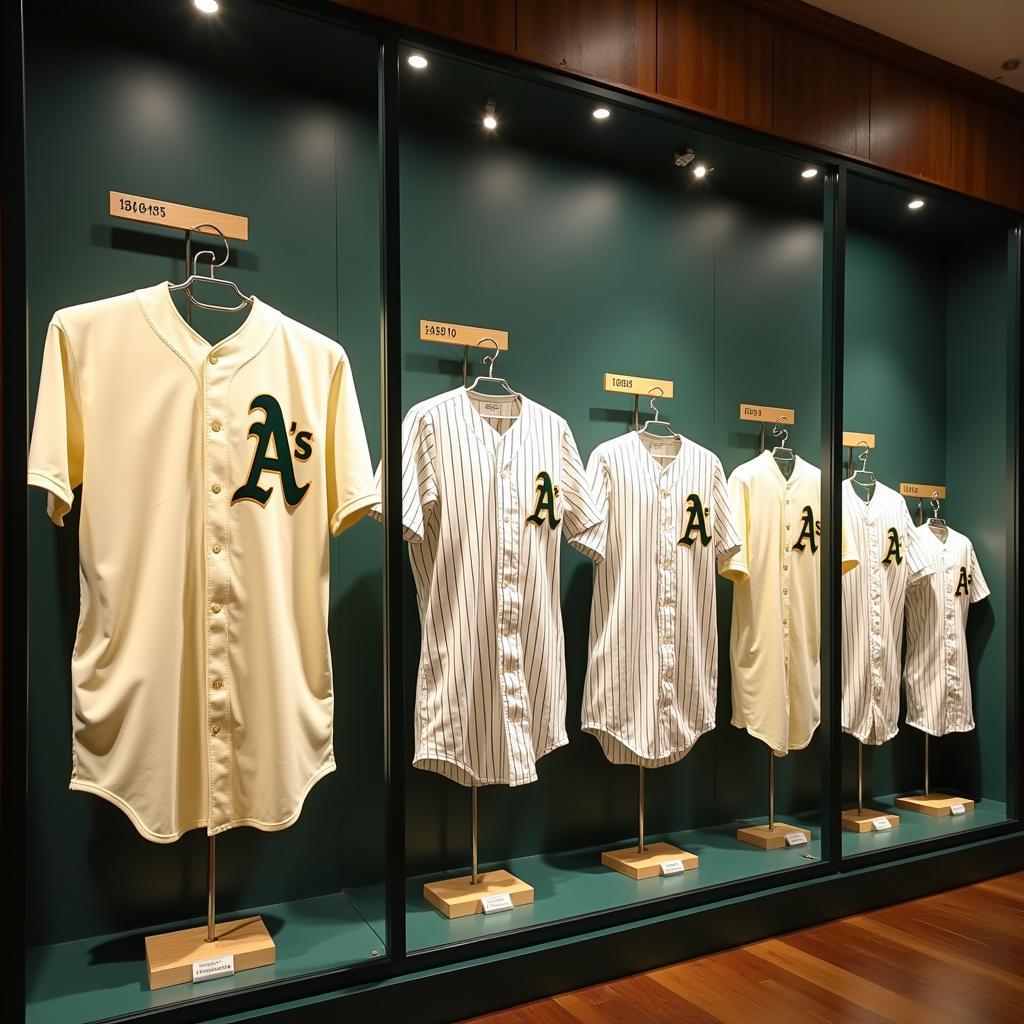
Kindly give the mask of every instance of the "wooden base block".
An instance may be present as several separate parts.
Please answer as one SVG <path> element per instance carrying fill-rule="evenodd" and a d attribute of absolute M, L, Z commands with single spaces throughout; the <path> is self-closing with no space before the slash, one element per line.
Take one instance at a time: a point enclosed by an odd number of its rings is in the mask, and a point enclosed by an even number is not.
<path fill-rule="evenodd" d="M 879 810 L 866 807 L 861 810 L 854 808 L 848 809 L 842 813 L 842 825 L 844 830 L 862 833 L 874 830 L 873 822 L 877 819 L 882 818 L 887 819 L 891 828 L 899 827 L 900 821 L 898 815 L 888 814 Z"/>
<path fill-rule="evenodd" d="M 234 961 L 234 972 L 274 964 L 276 957 L 275 945 L 261 918 L 257 916 L 216 923 L 216 940 L 206 941 L 207 925 L 146 937 L 145 942 L 149 988 L 155 990 L 183 983 L 191 983 L 193 979 L 193 964 L 218 958 L 232 956 Z"/>
<path fill-rule="evenodd" d="M 532 903 L 534 899 L 534 888 L 503 869 L 478 873 L 478 881 L 474 886 L 469 875 L 451 879 L 443 879 L 425 884 L 423 888 L 423 896 L 435 909 L 450 919 L 465 917 L 484 912 L 481 902 L 483 897 L 504 893 L 508 894 L 514 907 Z"/>
<path fill-rule="evenodd" d="M 736 835 L 739 840 L 765 850 L 773 850 L 786 847 L 786 835 L 792 833 L 801 833 L 806 836 L 808 843 L 811 839 L 811 834 L 809 830 L 780 821 L 776 821 L 774 827 L 770 829 L 768 825 L 750 826 L 738 829 Z"/>
<path fill-rule="evenodd" d="M 899 797 L 896 802 L 899 808 L 935 816 L 946 816 L 952 814 L 952 807 L 959 804 L 963 806 L 966 813 L 974 810 L 974 800 L 938 793 L 932 793 L 926 796 Z"/>
<path fill-rule="evenodd" d="M 636 847 L 603 852 L 601 856 L 601 865 L 615 870 L 636 880 L 644 879 L 661 875 L 662 871 L 661 865 L 666 862 L 681 861 L 684 867 L 684 873 L 697 868 L 699 864 L 699 858 L 695 855 L 663 842 L 648 844 L 642 853 Z"/>

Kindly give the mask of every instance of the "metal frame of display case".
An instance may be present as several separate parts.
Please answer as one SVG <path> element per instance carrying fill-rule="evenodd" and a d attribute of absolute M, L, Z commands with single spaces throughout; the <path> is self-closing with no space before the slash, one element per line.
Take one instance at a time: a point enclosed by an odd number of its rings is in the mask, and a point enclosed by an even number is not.
<path fill-rule="evenodd" d="M 310 1021 L 335 1019 L 339 997 L 350 1012 L 417 1007 L 421 1021 L 467 1016 L 502 1003 L 502 985 L 516 1001 L 677 959 L 1004 871 L 1024 863 L 1024 826 L 1020 820 L 1023 729 L 1019 691 L 1020 398 L 1017 387 L 1022 309 L 1020 220 L 1009 231 L 1007 252 L 1011 287 L 1009 402 L 1007 486 L 1010 490 L 1007 675 L 1011 680 L 1008 705 L 1008 822 L 847 858 L 842 858 L 839 687 L 841 610 L 838 537 L 840 499 L 847 179 L 850 172 L 900 186 L 911 179 L 561 72 L 407 28 L 321 0 L 260 0 L 289 13 L 320 18 L 374 36 L 379 42 L 378 86 L 381 205 L 381 291 L 382 449 L 385 459 L 385 746 L 387 955 L 377 960 L 218 995 L 197 994 L 189 1001 L 116 1019 L 156 1018 L 170 1022 L 284 1007 Z M 822 474 L 830 485 L 822 488 L 823 556 L 830 571 L 822 572 L 822 724 L 826 745 L 819 863 L 421 951 L 406 949 L 405 769 L 408 726 L 403 703 L 401 604 L 405 555 L 400 523 L 401 467 L 401 259 L 399 137 L 401 49 L 409 45 L 704 131 L 823 167 Z M 3 744 L 3 918 L 8 941 L 17 945 L 26 925 L 24 824 L 26 820 L 27 611 L 23 597 L 27 585 L 25 460 L 27 447 L 25 197 L 23 24 L 19 4 L 6 4 L 3 13 L 2 321 L 3 441 L 3 683 L 2 702 Z M 13 972 L 2 987 L 7 1019 L 18 1020 L 24 1009 L 24 972 Z M 915 182 L 915 189 L 975 208 L 986 203 Z M 793 898 L 807 885 L 822 895 L 812 900 Z M 443 1000 L 444 1010 L 430 1009 L 432 1000 Z"/>

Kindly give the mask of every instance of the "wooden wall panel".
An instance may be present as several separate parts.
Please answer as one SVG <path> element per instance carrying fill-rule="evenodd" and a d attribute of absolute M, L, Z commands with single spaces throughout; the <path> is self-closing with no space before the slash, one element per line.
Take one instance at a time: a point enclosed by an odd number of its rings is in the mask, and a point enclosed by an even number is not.
<path fill-rule="evenodd" d="M 866 56 L 782 24 L 776 24 L 774 30 L 773 131 L 785 137 L 807 142 L 835 151 L 866 159 L 869 155 L 869 133 L 871 62 Z"/>
<path fill-rule="evenodd" d="M 765 129 L 772 127 L 772 20 L 732 0 L 660 0 L 658 14 L 658 92 L 684 104 L 709 110 L 726 119 Z"/>
<path fill-rule="evenodd" d="M 657 0 L 516 0 L 516 51 L 519 56 L 579 72 L 609 82 L 622 84 L 649 93 L 655 90 Z"/>
<path fill-rule="evenodd" d="M 933 82 L 873 60 L 871 72 L 870 160 L 883 166 L 943 183 L 950 181 L 952 130 L 952 97 L 950 91 Z"/>
<path fill-rule="evenodd" d="M 513 52 L 515 47 L 515 0 L 337 0 L 347 6 L 445 36 L 488 48 Z"/>
<path fill-rule="evenodd" d="M 952 151 L 951 186 L 957 190 L 985 198 L 993 202 L 1018 209 L 1024 209 L 1024 119 L 976 100 L 955 94 L 952 103 Z"/>

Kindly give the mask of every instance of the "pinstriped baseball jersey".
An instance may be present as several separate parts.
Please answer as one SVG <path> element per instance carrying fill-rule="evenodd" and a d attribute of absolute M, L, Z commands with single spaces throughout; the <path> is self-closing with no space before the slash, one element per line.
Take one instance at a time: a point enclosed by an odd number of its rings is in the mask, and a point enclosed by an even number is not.
<path fill-rule="evenodd" d="M 768 745 L 778 756 L 807 746 L 820 721 L 820 521 L 821 495 L 820 470 L 796 455 L 788 480 L 769 450 L 735 469 L 728 480 L 742 547 L 723 564 L 723 574 L 734 579 L 730 649 L 733 708 L 732 723 Z M 844 525 L 842 540 L 842 565 L 844 573 L 857 564 L 858 556 Z"/>
<path fill-rule="evenodd" d="M 739 542 L 730 509 L 724 471 L 716 455 L 688 440 L 642 438 L 633 432 L 597 446 L 588 463 L 588 476 L 602 522 L 569 541 L 596 562 L 590 625 L 590 649 L 582 713 L 582 729 L 596 737 L 609 761 L 655 767 L 678 761 L 715 722 L 718 666 L 718 646 L 715 593 L 716 559 L 735 552 Z"/>
<path fill-rule="evenodd" d="M 60 311 L 53 318 L 46 342 L 28 466 L 28 483 L 47 489 L 49 514 L 60 525 L 81 484 L 79 543 L 81 610 L 72 660 L 72 788 L 102 796 L 126 813 L 143 837 L 169 843 L 189 829 L 205 827 L 211 835 L 242 824 L 275 831 L 294 822 L 314 782 L 334 770 L 332 669 L 327 634 L 329 537 L 354 523 L 378 500 L 348 359 L 340 346 L 256 300 L 239 330 L 212 346 L 181 319 L 165 284 Z"/>
<path fill-rule="evenodd" d="M 572 538 L 595 524 L 599 517 L 572 434 L 562 418 L 525 397 L 473 396 L 461 387 L 412 407 L 403 424 L 403 526 L 417 591 L 422 634 L 415 706 L 415 765 L 464 784 L 525 784 L 536 780 L 536 760 L 568 741 L 565 730 L 566 687 L 559 572 L 561 536 Z M 514 421 L 486 420 L 481 414 L 516 415 Z"/>
<path fill-rule="evenodd" d="M 869 501 L 863 501 L 848 478 L 842 483 L 843 505 L 854 545 L 860 554 L 860 564 L 842 577 L 843 678 L 842 728 L 867 745 L 879 745 L 891 739 L 898 731 L 899 691 L 904 613 L 908 583 L 932 571 L 903 497 L 878 481 Z"/>
<path fill-rule="evenodd" d="M 965 630 L 970 605 L 988 597 L 989 591 L 970 539 L 949 527 L 943 539 L 926 523 L 916 528 L 921 548 L 933 572 L 909 585 L 906 598 L 907 652 L 904 676 L 907 699 L 906 723 L 935 736 L 972 730 L 975 726 L 973 713 Z"/>

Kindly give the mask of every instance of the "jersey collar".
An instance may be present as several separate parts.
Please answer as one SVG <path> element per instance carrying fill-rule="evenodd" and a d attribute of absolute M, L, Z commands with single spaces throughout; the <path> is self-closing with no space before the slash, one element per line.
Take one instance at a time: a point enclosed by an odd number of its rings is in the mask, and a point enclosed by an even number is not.
<path fill-rule="evenodd" d="M 533 402 L 524 395 L 521 395 L 521 410 L 517 419 L 504 434 L 498 435 L 486 423 L 473 404 L 464 387 L 460 387 L 455 390 L 455 397 L 460 402 L 464 416 L 474 436 L 489 456 L 495 459 L 501 468 L 510 464 L 528 433 L 533 420 Z"/>

